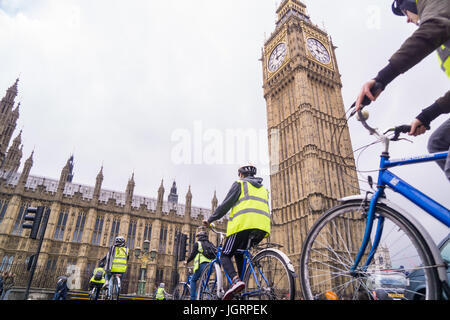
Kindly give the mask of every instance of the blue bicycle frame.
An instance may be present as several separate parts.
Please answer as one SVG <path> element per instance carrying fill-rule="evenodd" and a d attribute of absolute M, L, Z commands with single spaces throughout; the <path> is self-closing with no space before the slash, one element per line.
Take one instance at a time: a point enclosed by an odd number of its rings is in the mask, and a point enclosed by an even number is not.
<path fill-rule="evenodd" d="M 243 254 L 244 258 L 243 269 L 241 270 L 241 274 L 240 278 L 243 279 L 247 264 L 248 264 L 250 268 L 256 282 L 258 289 L 260 285 L 256 276 L 256 272 L 251 262 L 251 253 L 247 250 L 236 250 Z M 221 259 L 222 251 L 222 247 L 223 246 L 219 245 L 217 251 L 216 258 L 209 264 L 208 273 L 207 279 L 209 279 L 211 275 L 213 269 L 214 263 L 218 263 L 221 268 L 223 269 L 224 273 L 227 278 L 229 284 L 232 285 L 232 280 L 225 270 L 222 268 Z M 241 295 L 243 296 L 250 296 L 254 294 L 258 294 L 259 290 L 256 290 L 252 292 L 246 292 Z M 263 273 L 259 270 L 260 273 L 264 281 L 268 284 L 268 282 Z M 217 284 L 213 285 L 216 286 Z M 200 285 L 203 286 L 203 284 Z"/>
<path fill-rule="evenodd" d="M 447 158 L 448 152 L 439 153 L 404 159 L 390 161 L 388 153 L 383 153 L 381 157 L 377 191 L 370 201 L 369 210 L 367 214 L 367 222 L 362 244 L 351 270 L 354 273 L 361 260 L 369 242 L 372 231 L 375 218 L 375 213 L 378 199 L 384 195 L 384 189 L 388 186 L 408 199 L 448 227 L 450 227 L 450 211 L 423 193 L 413 187 L 386 169 L 411 164 L 435 161 Z M 362 270 L 366 270 L 368 266 L 371 262 L 380 242 L 384 223 L 384 217 L 379 217 L 371 251 L 365 264 Z"/>

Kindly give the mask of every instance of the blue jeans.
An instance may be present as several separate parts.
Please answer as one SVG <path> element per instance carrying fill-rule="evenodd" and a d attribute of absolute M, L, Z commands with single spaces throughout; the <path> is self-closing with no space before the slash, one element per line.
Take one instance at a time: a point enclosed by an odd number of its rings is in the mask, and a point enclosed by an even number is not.
<path fill-rule="evenodd" d="M 203 271 L 209 264 L 208 262 L 203 262 L 205 263 L 200 264 L 199 268 L 196 271 L 191 278 L 190 285 L 190 299 L 192 300 L 196 300 L 196 285 L 197 281 L 200 277 Z"/>
<path fill-rule="evenodd" d="M 66 298 L 64 294 L 57 292 L 56 291 L 53 297 L 53 300 L 66 300 Z"/>

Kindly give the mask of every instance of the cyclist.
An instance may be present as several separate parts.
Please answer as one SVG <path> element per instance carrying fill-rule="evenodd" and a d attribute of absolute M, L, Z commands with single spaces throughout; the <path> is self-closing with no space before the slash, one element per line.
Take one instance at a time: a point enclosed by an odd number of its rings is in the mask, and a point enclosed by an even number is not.
<path fill-rule="evenodd" d="M 94 269 L 92 276 L 89 283 L 89 290 L 91 290 L 95 287 L 97 287 L 96 295 L 94 300 L 97 300 L 99 295 L 102 288 L 105 283 L 105 272 L 104 268 L 105 264 L 105 258 L 104 258 L 99 261 L 98 266 L 98 267 Z"/>
<path fill-rule="evenodd" d="M 191 278 L 190 285 L 190 300 L 196 300 L 196 284 L 202 273 L 204 269 L 208 264 L 211 260 L 203 255 L 203 248 L 202 243 L 204 244 L 209 241 L 208 237 L 208 233 L 202 228 L 198 228 L 199 230 L 196 235 L 197 241 L 194 245 L 192 251 L 187 259 L 184 263 L 186 266 L 190 261 L 194 260 L 193 274 Z"/>
<path fill-rule="evenodd" d="M 223 202 L 208 219 L 202 222 L 206 226 L 223 217 L 231 209 L 230 215 L 227 227 L 226 239 L 222 256 L 222 261 L 224 269 L 233 281 L 231 287 L 224 295 L 223 300 L 228 300 L 232 299 L 234 295 L 244 289 L 245 284 L 240 278 L 238 273 L 242 271 L 244 261 L 242 253 L 236 251 L 246 249 L 250 238 L 252 239 L 252 244 L 257 244 L 270 234 L 270 214 L 268 202 L 268 191 L 262 184 L 263 179 L 256 177 L 257 169 L 251 165 L 240 167 L 238 173 L 240 179 L 234 182 L 226 197 Z M 237 273 L 230 258 L 235 257 L 236 264 L 238 272 Z"/>
<path fill-rule="evenodd" d="M 379 72 L 375 78 L 364 84 L 356 102 L 356 110 L 360 109 L 363 100 L 366 95 L 371 101 L 375 101 L 378 96 L 388 84 L 401 74 L 406 72 L 421 61 L 436 49 L 442 68 L 450 78 L 450 1 L 434 0 L 395 0 L 392 5 L 393 13 L 400 16 L 407 16 L 407 22 L 416 24 L 420 27 L 408 38 L 397 52 L 391 57 L 387 66 Z M 411 124 L 410 135 L 417 136 L 423 134 L 428 129 L 431 122 L 439 116 L 450 112 L 450 91 L 429 107 L 422 111 Z M 430 153 L 450 151 L 450 119 L 447 119 L 431 136 L 428 143 L 428 149 Z M 443 170 L 450 181 L 450 154 L 446 160 L 436 161 Z M 377 81 L 383 87 L 373 95 L 370 90 Z"/>
<path fill-rule="evenodd" d="M 155 294 L 155 299 L 158 300 L 166 300 L 165 296 L 166 296 L 167 293 L 164 288 L 165 288 L 165 284 L 161 282 Z"/>
<path fill-rule="evenodd" d="M 129 257 L 129 250 L 126 246 L 125 240 L 121 235 L 115 238 L 114 244 L 110 248 L 106 256 L 105 270 L 106 272 L 106 280 L 105 284 L 108 288 L 108 297 L 110 297 L 112 290 L 112 281 L 110 281 L 113 274 L 117 274 L 120 276 L 127 271 L 127 264 Z"/>

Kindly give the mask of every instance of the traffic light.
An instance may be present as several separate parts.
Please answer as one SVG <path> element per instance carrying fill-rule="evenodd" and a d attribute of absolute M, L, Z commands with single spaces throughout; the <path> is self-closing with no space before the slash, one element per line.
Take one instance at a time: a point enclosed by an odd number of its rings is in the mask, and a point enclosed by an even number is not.
<path fill-rule="evenodd" d="M 186 258 L 187 237 L 188 236 L 184 234 L 180 234 L 178 250 L 178 260 L 180 261 L 184 261 Z"/>
<path fill-rule="evenodd" d="M 26 270 L 29 271 L 31 270 L 34 260 L 36 256 L 35 254 L 34 254 L 30 256 L 28 261 Z"/>
<path fill-rule="evenodd" d="M 25 229 L 31 229 L 30 238 L 32 239 L 36 239 L 38 234 L 39 228 L 42 218 L 44 210 L 44 206 L 39 206 L 41 207 L 33 208 L 35 207 L 30 207 L 26 209 L 26 215 L 24 216 L 24 220 L 28 222 L 23 223 L 22 226 Z"/>

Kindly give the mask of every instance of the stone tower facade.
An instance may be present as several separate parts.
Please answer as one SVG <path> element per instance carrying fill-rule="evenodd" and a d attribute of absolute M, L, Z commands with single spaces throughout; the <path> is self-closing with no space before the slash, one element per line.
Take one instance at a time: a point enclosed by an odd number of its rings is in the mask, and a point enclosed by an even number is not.
<path fill-rule="evenodd" d="M 273 219 L 272 241 L 280 243 L 284 246 L 283 251 L 289 255 L 294 265 L 298 268 L 301 247 L 309 229 L 320 214 L 337 203 L 337 199 L 359 192 L 349 131 L 345 119 L 345 112 L 341 91 L 342 85 L 333 44 L 330 37 L 325 31 L 313 24 L 306 10 L 306 5 L 298 0 L 283 0 L 277 11 L 278 19 L 275 30 L 264 44 L 262 60 L 263 70 L 263 86 L 267 109 L 268 130 L 271 174 L 271 200 Z"/>
<path fill-rule="evenodd" d="M 13 85 L 8 89 L 5 95 L 0 102 L 0 164 L 4 163 L 6 157 L 7 149 L 9 145 L 19 117 L 19 111 L 20 103 L 15 106 L 15 99 L 18 93 L 18 85 L 19 79 L 17 79 Z"/>

